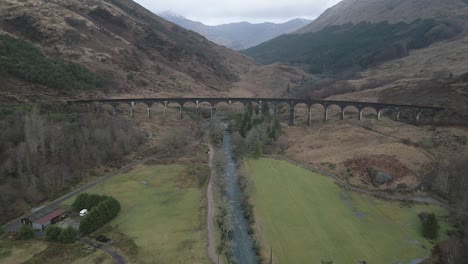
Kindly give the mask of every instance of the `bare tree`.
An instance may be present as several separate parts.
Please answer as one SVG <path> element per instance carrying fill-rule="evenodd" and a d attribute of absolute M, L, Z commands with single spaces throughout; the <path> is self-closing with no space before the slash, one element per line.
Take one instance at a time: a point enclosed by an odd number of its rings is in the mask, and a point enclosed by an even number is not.
<path fill-rule="evenodd" d="M 224 131 L 221 127 L 218 121 L 212 120 L 214 121 L 210 122 L 209 130 L 210 140 L 212 144 L 216 147 L 219 147 L 223 141 Z"/>
<path fill-rule="evenodd" d="M 280 136 L 276 141 L 275 143 L 280 152 L 281 153 L 282 153 L 289 147 L 289 143 L 287 138 L 284 136 Z"/>
<path fill-rule="evenodd" d="M 188 138 L 189 134 L 188 131 L 178 128 L 180 129 L 172 129 L 168 131 L 167 132 L 164 136 L 161 141 L 161 146 L 163 151 L 167 154 L 171 156 L 174 156 L 183 152 L 188 143 Z"/>
<path fill-rule="evenodd" d="M 215 171 L 219 174 L 224 174 L 226 170 L 227 162 L 227 157 L 225 153 L 222 149 L 217 149 L 219 150 L 216 150 L 213 156 L 213 164 Z"/>
<path fill-rule="evenodd" d="M 132 128 L 129 122 L 109 117 L 105 115 L 79 114 L 70 119 L 65 118 L 67 113 L 55 113 L 64 117 L 57 119 L 41 113 L 37 109 L 30 112 L 19 112 L 14 114 L 0 116 L 0 163 L 2 167 L 0 171 L 0 188 L 15 188 L 15 192 L 3 192 L 7 197 L 2 197 L 3 201 L 11 199 L 23 199 L 34 205 L 37 201 L 53 197 L 69 186 L 71 180 L 83 179 L 93 168 L 121 158 L 133 150 L 145 140 L 144 134 Z M 6 214 L 0 214 L 0 222 L 8 220 Z M 17 208 L 12 208 L 17 214 L 21 214 Z M 14 198 L 11 193 L 15 193 Z"/>

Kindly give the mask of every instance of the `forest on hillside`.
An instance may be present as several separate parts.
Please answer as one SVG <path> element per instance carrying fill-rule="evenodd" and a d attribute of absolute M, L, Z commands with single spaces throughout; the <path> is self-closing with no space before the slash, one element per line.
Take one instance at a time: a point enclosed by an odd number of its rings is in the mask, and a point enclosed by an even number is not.
<path fill-rule="evenodd" d="M 303 34 L 294 34 L 284 35 L 255 47 L 245 50 L 243 53 L 254 58 L 260 63 L 267 64 L 278 62 L 284 62 L 299 65 L 308 65 L 308 69 L 312 74 L 335 73 L 352 68 L 363 69 L 390 60 L 407 56 L 409 50 L 423 48 L 435 42 L 455 37 L 461 30 L 456 24 L 449 22 L 442 22 L 428 19 L 426 20 L 417 20 L 409 24 L 405 23 L 391 24 L 387 22 L 373 23 L 364 22 L 357 24 L 349 24 L 338 26 L 330 26 L 320 31 Z"/>
<path fill-rule="evenodd" d="M 14 38 L 7 35 L 0 35 L 0 76 L 8 74 L 27 81 L 38 84 L 45 85 L 58 90 L 69 90 L 73 89 L 82 90 L 90 90 L 104 87 L 105 82 L 102 78 L 79 64 L 58 59 L 52 59 L 45 56 L 40 50 L 24 40 Z"/>
<path fill-rule="evenodd" d="M 0 223 L 22 214 L 29 206 L 33 206 L 45 200 L 54 198 L 70 190 L 74 185 L 91 176 L 97 176 L 93 169 L 107 165 L 117 165 L 122 158 L 132 152 L 138 146 L 145 141 L 145 134 L 131 127 L 127 121 L 114 118 L 106 114 L 79 113 L 55 108 L 58 106 L 46 106 L 42 107 L 1 107 L 0 112 Z"/>

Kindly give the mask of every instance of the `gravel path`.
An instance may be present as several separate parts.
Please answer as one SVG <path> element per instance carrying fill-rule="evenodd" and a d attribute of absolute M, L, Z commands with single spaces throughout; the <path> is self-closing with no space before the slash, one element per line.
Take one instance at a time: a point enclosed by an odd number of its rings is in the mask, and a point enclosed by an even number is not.
<path fill-rule="evenodd" d="M 99 250 L 101 250 L 103 251 L 112 257 L 114 261 L 113 263 L 116 264 L 127 264 L 127 262 L 125 258 L 118 252 L 115 250 L 105 246 L 106 245 L 99 244 L 90 240 L 86 238 L 80 238 L 79 240 L 84 243 L 92 247 L 96 246 L 94 245 L 99 245 Z"/>

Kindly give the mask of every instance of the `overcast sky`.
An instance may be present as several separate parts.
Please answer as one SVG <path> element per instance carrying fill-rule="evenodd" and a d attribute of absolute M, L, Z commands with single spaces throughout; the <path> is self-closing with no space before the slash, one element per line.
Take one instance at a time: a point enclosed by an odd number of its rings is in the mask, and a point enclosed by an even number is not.
<path fill-rule="evenodd" d="M 341 1 L 339 0 L 134 0 L 155 13 L 167 11 L 171 11 L 178 14 L 193 20 L 200 21 L 206 24 L 214 25 L 233 22 L 246 21 L 254 23 L 263 22 L 283 22 L 298 17 L 311 19 L 315 18 L 328 8 Z"/>

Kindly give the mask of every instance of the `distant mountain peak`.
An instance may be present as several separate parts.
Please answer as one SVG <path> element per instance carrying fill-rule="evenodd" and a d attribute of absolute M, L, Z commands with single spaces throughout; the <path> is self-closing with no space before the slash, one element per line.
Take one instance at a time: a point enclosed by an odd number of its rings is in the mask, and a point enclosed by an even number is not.
<path fill-rule="evenodd" d="M 362 22 L 368 22 L 375 23 L 387 21 L 391 23 L 405 22 L 410 23 L 415 20 L 420 19 L 452 19 L 457 17 L 462 20 L 466 20 L 465 16 L 468 12 L 468 5 L 462 0 L 392 0 L 343 0 L 334 6 L 328 9 L 320 16 L 308 25 L 299 30 L 297 33 L 304 33 L 318 31 L 328 26 L 337 25 L 343 25 L 349 23 L 356 24 Z"/>
<path fill-rule="evenodd" d="M 284 23 L 274 23 L 270 22 L 258 23 L 252 23 L 244 21 L 214 26 L 205 25 L 202 22 L 194 21 L 175 13 L 171 11 L 166 11 L 159 14 L 162 17 L 169 21 L 189 30 L 194 31 L 204 36 L 211 41 L 235 50 L 243 50 L 252 47 L 281 35 L 290 33 L 296 31 L 310 23 L 312 21 L 302 18 L 293 19 Z"/>
<path fill-rule="evenodd" d="M 181 15 L 177 13 L 172 10 L 167 10 L 165 11 L 164 11 L 158 14 L 159 16 L 164 17 L 168 16 L 180 18 L 186 18 Z"/>

